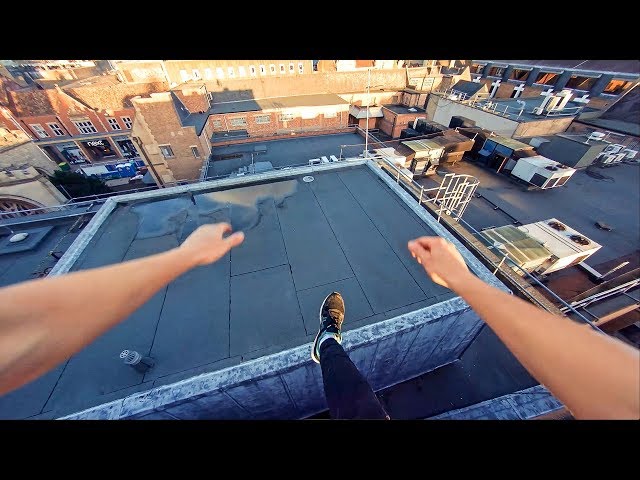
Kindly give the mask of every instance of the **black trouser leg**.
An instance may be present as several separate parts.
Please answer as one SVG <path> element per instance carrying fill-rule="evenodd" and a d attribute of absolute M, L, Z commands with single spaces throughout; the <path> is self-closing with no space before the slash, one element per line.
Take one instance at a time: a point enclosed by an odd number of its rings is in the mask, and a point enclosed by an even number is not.
<path fill-rule="evenodd" d="M 367 381 L 358 370 L 340 344 L 335 339 L 331 338 L 324 341 L 320 347 L 320 360 L 322 371 L 325 395 L 330 411 L 331 417 L 335 419 L 385 419 L 389 418 Z"/>

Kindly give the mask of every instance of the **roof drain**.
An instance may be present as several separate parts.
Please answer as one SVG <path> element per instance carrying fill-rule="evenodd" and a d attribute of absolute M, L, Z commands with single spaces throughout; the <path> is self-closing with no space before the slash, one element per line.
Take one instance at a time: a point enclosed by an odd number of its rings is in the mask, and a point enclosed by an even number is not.
<path fill-rule="evenodd" d="M 155 361 L 150 357 L 143 356 L 136 351 L 130 350 L 125 350 L 121 352 L 120 357 L 124 362 L 125 364 L 129 365 L 136 370 L 144 374 L 148 370 L 155 365 Z"/>
<path fill-rule="evenodd" d="M 304 176 L 302 180 L 306 183 L 310 183 L 310 182 L 314 181 L 314 177 L 312 176 Z"/>

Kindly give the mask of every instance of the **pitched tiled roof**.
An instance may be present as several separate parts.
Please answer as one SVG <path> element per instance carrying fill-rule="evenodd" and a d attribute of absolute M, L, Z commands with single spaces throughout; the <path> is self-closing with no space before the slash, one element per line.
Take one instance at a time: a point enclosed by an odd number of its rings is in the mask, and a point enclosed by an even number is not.
<path fill-rule="evenodd" d="M 54 115 L 59 111 L 64 109 L 64 93 L 56 89 L 50 89 L 42 90 L 31 88 L 26 89 L 8 91 L 9 105 L 16 115 L 21 117 L 26 116 Z"/>

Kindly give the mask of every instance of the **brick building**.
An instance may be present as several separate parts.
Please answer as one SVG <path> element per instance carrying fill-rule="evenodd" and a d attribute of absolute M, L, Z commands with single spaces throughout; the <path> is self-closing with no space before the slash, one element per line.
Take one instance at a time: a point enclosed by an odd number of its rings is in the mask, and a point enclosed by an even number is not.
<path fill-rule="evenodd" d="M 377 123 L 377 127 L 386 134 L 393 138 L 399 138 L 402 130 L 407 128 L 411 128 L 416 120 L 420 118 L 426 119 L 426 111 L 422 108 L 416 106 L 410 107 L 402 104 L 382 105 L 382 113 L 383 117 L 378 119 Z"/>
<path fill-rule="evenodd" d="M 557 92 L 567 89 L 571 90 L 576 98 L 580 98 L 594 108 L 605 108 L 610 105 L 640 80 L 640 61 L 635 60 L 473 60 L 471 68 L 472 80 L 486 85 L 492 98 L 512 98 L 536 96 L 544 92 Z"/>
<path fill-rule="evenodd" d="M 346 128 L 348 124 L 349 102 L 335 94 L 314 94 L 220 103 L 213 103 L 206 123 L 205 128 L 218 142 L 229 136 L 240 137 L 260 137 L 337 130 Z"/>
<path fill-rule="evenodd" d="M 73 167 L 96 162 L 118 162 L 140 158 L 139 154 L 130 137 L 130 133 L 135 113 L 129 98 L 146 92 L 165 89 L 164 84 L 139 85 L 128 85 L 120 83 L 114 76 L 101 76 L 92 79 L 71 83 L 64 88 L 56 87 L 44 90 L 29 88 L 6 91 L 7 105 L 23 129 L 33 138 L 36 145 L 56 163 L 67 162 Z"/>
<path fill-rule="evenodd" d="M 132 101 L 136 114 L 132 134 L 136 146 L 141 152 L 145 163 L 149 168 L 149 172 L 160 187 L 178 181 L 199 179 L 204 163 L 211 153 L 210 142 L 204 128 L 207 114 L 191 113 L 175 92 L 163 92 L 153 93 L 148 97 L 134 97 Z"/>

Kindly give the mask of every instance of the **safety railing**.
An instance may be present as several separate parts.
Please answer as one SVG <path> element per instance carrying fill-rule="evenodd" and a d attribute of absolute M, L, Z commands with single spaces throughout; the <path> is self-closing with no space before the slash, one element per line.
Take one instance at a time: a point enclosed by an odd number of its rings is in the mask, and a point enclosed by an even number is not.
<path fill-rule="evenodd" d="M 375 161 L 395 179 L 397 183 L 402 182 L 405 189 L 415 197 L 419 205 L 423 206 L 427 203 L 433 203 L 438 213 L 437 221 L 441 222 L 441 215 L 443 211 L 457 222 L 461 224 L 488 249 L 492 251 L 500 260 L 497 264 L 491 259 L 483 257 L 494 266 L 493 275 L 499 271 L 503 271 L 507 268 L 516 273 L 545 291 L 557 302 L 562 305 L 561 311 L 566 312 L 571 311 L 581 320 L 590 325 L 593 329 L 603 333 L 594 323 L 579 312 L 571 305 L 551 290 L 532 274 L 514 262 L 496 246 L 489 244 L 483 237 L 481 232 L 462 219 L 463 209 L 460 213 L 447 209 L 443 199 L 437 197 L 429 198 L 425 194 L 438 191 L 441 187 L 425 188 L 416 182 L 390 161 L 380 156 L 372 156 L 371 159 Z M 544 304 L 537 302 L 532 298 L 541 308 L 546 308 Z"/>
<path fill-rule="evenodd" d="M 61 204 L 47 207 L 40 207 L 15 211 L 0 211 L 0 221 L 10 219 L 15 220 L 35 215 L 59 212 L 64 212 L 68 211 L 74 213 L 81 211 L 88 212 L 100 201 L 92 200 L 78 202 Z"/>
<path fill-rule="evenodd" d="M 517 121 L 525 111 L 526 105 L 523 104 L 516 106 L 505 104 L 498 101 L 493 101 L 485 95 L 477 94 L 471 97 L 465 93 L 456 90 L 452 87 L 434 92 L 432 92 L 451 101 L 455 101 L 487 112 L 509 118 L 515 117 Z M 538 116 L 542 117 L 567 116 L 577 116 L 584 108 L 584 106 L 567 107 L 560 110 L 556 109 L 548 110 Z M 529 111 L 528 114 L 533 114 L 533 111 Z"/>

